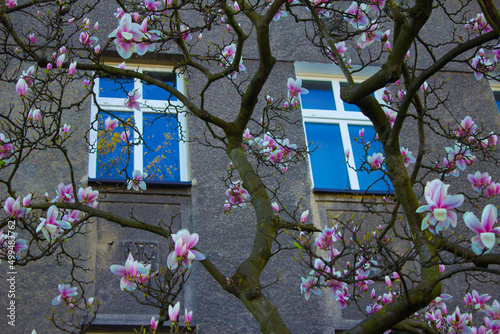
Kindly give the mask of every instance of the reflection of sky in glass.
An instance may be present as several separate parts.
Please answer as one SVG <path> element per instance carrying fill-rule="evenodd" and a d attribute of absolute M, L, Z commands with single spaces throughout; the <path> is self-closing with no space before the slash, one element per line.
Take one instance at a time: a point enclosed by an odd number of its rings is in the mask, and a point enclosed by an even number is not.
<path fill-rule="evenodd" d="M 111 116 L 107 113 L 99 113 L 99 125 L 97 149 L 97 159 L 96 178 L 101 179 L 125 179 L 124 168 L 130 178 L 132 176 L 133 168 L 133 147 L 128 148 L 126 144 L 121 140 L 120 135 L 124 130 L 123 123 L 119 122 L 117 128 L 111 131 L 106 131 L 104 125 L 105 119 Z M 133 113 L 129 112 L 112 112 L 111 119 L 116 118 L 122 121 L 132 122 Z M 126 127 L 130 132 L 129 140 L 133 140 L 133 132 L 131 127 Z"/>

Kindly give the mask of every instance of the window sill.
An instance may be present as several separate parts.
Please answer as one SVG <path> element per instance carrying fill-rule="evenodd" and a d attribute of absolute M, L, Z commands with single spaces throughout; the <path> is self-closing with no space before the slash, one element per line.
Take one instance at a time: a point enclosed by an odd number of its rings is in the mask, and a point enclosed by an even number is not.
<path fill-rule="evenodd" d="M 149 181 L 145 181 L 147 187 L 146 191 L 151 190 L 156 190 L 161 191 L 170 189 L 184 192 L 185 191 L 190 192 L 192 185 L 192 181 Z M 93 186 L 98 186 L 108 188 L 123 188 L 127 186 L 127 182 L 122 179 L 108 179 L 88 178 L 88 185 Z M 137 193 L 137 192 L 131 189 L 126 192 L 132 192 Z"/>
<path fill-rule="evenodd" d="M 390 191 L 374 191 L 358 190 L 344 189 L 322 188 L 318 188 L 316 187 L 312 189 L 314 194 L 332 194 L 353 195 L 368 195 L 383 196 L 387 195 L 392 196 L 394 193 Z"/>

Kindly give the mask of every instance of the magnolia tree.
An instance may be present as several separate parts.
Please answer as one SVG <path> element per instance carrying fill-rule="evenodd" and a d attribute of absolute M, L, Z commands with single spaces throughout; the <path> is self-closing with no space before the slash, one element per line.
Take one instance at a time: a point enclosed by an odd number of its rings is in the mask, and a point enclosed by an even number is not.
<path fill-rule="evenodd" d="M 287 0 L 261 1 L 116 1 L 100 20 L 113 21 L 113 29 L 104 32 L 97 20 L 98 1 L 39 1 L 7 0 L 1 2 L 1 78 L 18 99 L 0 114 L 0 166 L 4 211 L 0 225 L 0 258 L 11 268 L 27 265 L 45 257 L 70 258 L 71 281 L 52 286 L 54 312 L 49 318 L 59 330 L 83 334 L 95 318 L 102 302 L 85 292 L 86 283 L 77 272 L 85 270 L 85 256 L 76 256 L 67 250 L 75 239 L 86 235 L 84 227 L 98 218 L 119 226 L 148 231 L 173 243 L 164 268 L 155 271 L 149 263 L 140 263 L 130 255 L 124 264 L 109 264 L 116 286 L 142 303 L 156 307 L 160 317 L 141 330 L 155 332 L 167 322 L 174 333 L 190 330 L 193 313 L 186 309 L 183 323 L 179 322 L 180 303 L 176 300 L 197 260 L 221 287 L 241 301 L 258 322 L 263 333 L 288 333 L 287 324 L 262 290 L 261 275 L 273 255 L 279 233 L 288 231 L 305 272 L 299 289 L 307 300 L 312 294 L 331 293 L 342 308 L 358 302 L 365 317 L 348 333 L 383 333 L 392 330 L 433 333 L 498 333 L 500 329 L 500 303 L 472 285 L 461 304 L 451 311 L 445 305 L 452 296 L 442 293 L 443 282 L 460 274 L 474 282 L 473 278 L 496 281 L 499 273 L 497 209 L 491 202 L 500 192 L 500 180 L 480 169 L 481 160 L 495 165 L 496 134 L 471 116 L 444 122 L 435 111 L 448 109 L 446 78 L 439 79 L 438 73 L 450 63 L 473 71 L 477 80 L 495 79 L 500 53 L 497 43 L 500 32 L 500 15 L 491 1 L 413 1 L 365 0 L 346 2 Z M 223 150 L 232 163 L 226 173 L 227 199 L 219 208 L 227 214 L 252 206 L 256 220 L 252 251 L 236 268 L 232 277 L 226 277 L 197 244 L 204 236 L 185 229 L 175 230 L 172 225 L 141 221 L 134 216 L 116 215 L 101 209 L 97 201 L 105 195 L 105 188 L 80 187 L 73 163 L 78 124 L 66 124 L 67 114 L 86 110 L 91 98 L 98 111 L 89 128 L 99 131 L 96 141 L 84 136 L 89 148 L 105 154 L 122 150 L 125 155 L 144 141 L 132 119 L 120 119 L 100 105 L 93 88 L 97 77 L 132 78 L 163 89 L 183 105 L 167 102 L 163 111 L 185 112 L 203 122 L 207 129 L 203 143 Z M 317 52 L 340 69 L 348 84 L 340 90 L 343 101 L 356 105 L 373 124 L 377 135 L 369 139 L 362 129 L 356 139 L 366 152 L 360 170 L 381 172 L 394 196 L 383 197 L 383 209 L 366 204 L 366 212 L 377 216 L 380 225 L 365 224 L 362 219 L 338 219 L 312 225 L 309 212 L 279 198 L 279 190 L 294 163 L 307 158 L 308 147 L 302 143 L 291 143 L 283 129 L 295 122 L 291 112 L 300 110 L 300 96 L 309 93 L 295 76 L 282 83 L 283 95 L 270 96 L 262 89 L 273 73 L 275 47 L 269 33 L 285 21 L 296 25 L 297 39 L 308 39 Z M 23 177 L 23 165 L 32 154 L 59 152 L 59 163 L 68 173 L 56 189 L 47 189 L 45 194 L 19 187 L 15 180 Z M 145 72 L 125 67 L 131 57 L 159 59 L 173 53 L 174 71 L 203 81 L 200 91 L 185 93 Z M 229 82 L 240 107 L 231 115 L 206 106 L 210 90 Z M 118 169 L 127 190 L 147 192 L 148 171 L 128 171 L 126 162 Z M 137 110 L 148 107 L 137 90 L 128 90 L 123 107 Z M 247 44 L 257 48 L 257 66 L 247 70 L 243 64 Z M 376 65 L 379 70 L 363 82 L 355 82 L 352 76 L 369 65 Z M 415 147 L 402 148 L 399 139 L 406 135 L 417 138 Z M 432 14 L 441 16 L 443 32 L 428 24 Z M 426 137 L 451 144 L 429 150 Z M 124 60 L 120 66 L 110 66 L 104 61 L 114 54 Z M 380 142 L 384 151 L 368 153 L 371 143 Z M 450 183 L 470 183 L 459 194 Z M 75 101 L 75 86 L 86 94 Z M 377 280 L 385 283 L 385 288 L 370 286 Z M 381 101 L 372 94 L 383 89 Z M 67 312 L 61 317 L 55 314 L 63 307 Z"/>

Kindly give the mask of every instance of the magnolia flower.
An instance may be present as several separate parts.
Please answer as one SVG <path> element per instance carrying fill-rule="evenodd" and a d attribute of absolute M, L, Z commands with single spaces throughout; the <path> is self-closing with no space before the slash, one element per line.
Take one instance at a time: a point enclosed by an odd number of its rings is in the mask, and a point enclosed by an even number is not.
<path fill-rule="evenodd" d="M 60 220 L 57 219 L 59 215 L 59 211 L 55 205 L 52 205 L 47 212 L 47 218 L 40 218 L 40 223 L 37 227 L 36 232 L 42 231 L 42 233 L 47 241 L 51 242 L 57 235 L 61 229 L 71 229 L 71 224 L 66 221 Z"/>
<path fill-rule="evenodd" d="M 93 207 L 94 203 L 96 203 L 96 201 L 99 195 L 99 191 L 95 190 L 94 192 L 90 186 L 84 189 L 80 187 L 78 193 L 78 199 L 84 204 Z"/>
<path fill-rule="evenodd" d="M 79 288 L 75 287 L 72 287 L 68 284 L 59 284 L 58 287 L 59 295 L 55 297 L 52 301 L 52 306 L 58 305 L 61 301 L 65 301 L 68 303 L 70 302 L 71 298 L 72 297 L 76 296 L 78 294 L 76 290 Z"/>
<path fill-rule="evenodd" d="M 146 183 L 142 180 L 148 176 L 148 174 L 146 173 L 142 173 L 142 172 L 138 170 L 134 170 L 133 173 L 133 177 L 128 183 L 127 189 L 131 189 L 131 188 L 136 191 L 139 191 L 139 189 L 146 190 Z"/>
<path fill-rule="evenodd" d="M 375 153 L 371 156 L 369 156 L 368 155 L 367 160 L 370 165 L 372 169 L 380 169 L 384 160 L 384 157 L 382 153 Z"/>
<path fill-rule="evenodd" d="M 122 58 L 126 59 L 130 58 L 133 53 L 136 52 L 136 42 L 141 42 L 143 37 L 140 25 L 132 22 L 132 17 L 130 13 L 126 13 L 121 16 L 119 26 L 115 30 L 108 35 L 108 38 L 114 38 L 114 42 L 116 46 L 117 51 Z"/>
<path fill-rule="evenodd" d="M 136 289 L 137 283 L 145 283 L 149 279 L 149 275 L 151 264 L 145 266 L 134 259 L 130 252 L 124 266 L 120 265 L 111 265 L 110 269 L 115 275 L 122 276 L 120 283 L 120 288 L 123 290 L 132 291 Z"/>
<path fill-rule="evenodd" d="M 473 188 L 478 192 L 481 192 L 483 188 L 488 187 L 491 182 L 491 176 L 486 172 L 481 174 L 478 170 L 476 173 L 472 174 L 468 174 L 468 179 L 472 184 Z"/>
<path fill-rule="evenodd" d="M 8 8 L 14 8 L 12 7 L 17 6 L 17 0 L 5 0 L 6 6 Z"/>
<path fill-rule="evenodd" d="M 150 329 L 152 332 L 156 332 L 158 325 L 158 321 L 155 321 L 155 317 L 154 316 L 151 318 L 150 325 Z"/>
<path fill-rule="evenodd" d="M 122 133 L 120 135 L 121 140 L 125 143 L 128 143 L 129 141 L 130 135 L 130 131 L 128 130 L 124 131 L 122 131 Z"/>
<path fill-rule="evenodd" d="M 355 28 L 359 28 L 361 26 L 367 26 L 369 23 L 369 19 L 365 11 L 367 8 L 366 4 L 362 4 L 360 5 L 356 2 L 352 2 L 352 3 L 349 8 L 345 11 L 344 20 L 350 22 Z"/>
<path fill-rule="evenodd" d="M 28 119 L 32 121 L 39 121 L 41 118 L 41 113 L 40 109 L 30 109 L 29 114 L 28 112 L 27 119 Z"/>
<path fill-rule="evenodd" d="M 276 213 L 280 212 L 278 211 L 280 210 L 277 202 L 273 202 L 272 204 L 271 202 L 271 206 L 274 212 Z"/>
<path fill-rule="evenodd" d="M 486 194 L 485 194 L 487 198 L 493 197 L 499 194 L 500 192 L 500 183 L 499 183 L 491 182 L 486 189 Z"/>
<path fill-rule="evenodd" d="M 460 194 L 456 195 L 448 196 L 447 191 L 450 185 L 445 185 L 441 180 L 437 179 L 426 183 L 424 192 L 425 198 L 428 204 L 420 207 L 415 211 L 418 213 L 430 211 L 422 222 L 422 230 L 424 230 L 430 226 L 432 226 L 431 232 L 432 231 L 440 232 L 448 228 L 450 224 L 454 228 L 457 223 L 457 214 L 451 210 L 460 206 L 464 200 L 464 196 Z"/>
<path fill-rule="evenodd" d="M 111 131 L 117 128 L 119 123 L 118 119 L 114 118 L 112 120 L 110 116 L 108 116 L 104 123 L 105 126 L 105 130 L 110 131 Z"/>
<path fill-rule="evenodd" d="M 472 245 L 472 250 L 477 254 L 481 254 L 486 247 L 487 249 L 486 253 L 492 249 L 496 243 L 497 237 L 500 239 L 500 227 L 493 228 L 493 226 L 496 222 L 497 218 L 497 211 L 496 207 L 489 203 L 484 209 L 482 214 L 481 223 L 472 212 L 466 212 L 463 217 L 465 224 L 473 231 L 478 234 L 471 239 Z"/>
<path fill-rule="evenodd" d="M 185 310 L 185 322 L 186 326 L 190 326 L 188 325 L 192 322 L 193 312 L 193 311 L 188 312 L 186 308 Z"/>
<path fill-rule="evenodd" d="M 4 207 L 5 212 L 10 216 L 16 218 L 18 218 L 22 216 L 26 212 L 25 208 L 21 206 L 21 199 L 19 196 L 15 201 L 13 197 L 9 197 L 5 202 Z"/>
<path fill-rule="evenodd" d="M 128 97 L 124 102 L 124 105 L 126 108 L 139 110 L 140 112 L 140 106 L 137 100 L 141 98 L 141 94 L 137 91 L 139 90 L 132 90 L 132 91 L 127 93 Z"/>
<path fill-rule="evenodd" d="M 300 219 L 300 223 L 304 224 L 305 223 L 307 219 L 309 214 L 309 210 L 304 211 L 301 215 Z"/>
<path fill-rule="evenodd" d="M 68 75 L 71 76 L 73 76 L 75 74 L 77 63 L 77 61 L 73 61 L 75 62 L 70 63 L 68 71 Z"/>
<path fill-rule="evenodd" d="M 412 156 L 412 152 L 402 147 L 401 146 L 400 152 L 401 150 L 401 154 L 403 157 L 405 166 L 408 167 L 410 163 L 414 163 L 416 162 L 416 158 Z"/>
<path fill-rule="evenodd" d="M 23 78 L 19 78 L 19 79 L 16 84 L 16 91 L 19 96 L 22 97 L 26 94 L 28 90 L 28 86 L 26 82 Z"/>
<path fill-rule="evenodd" d="M 180 309 L 180 302 L 177 302 L 174 306 L 173 308 L 171 304 L 170 306 L 169 304 L 168 311 L 169 318 L 172 323 L 176 323 L 177 322 Z"/>
<path fill-rule="evenodd" d="M 57 58 L 56 63 L 56 67 L 60 69 L 62 66 L 65 60 L 65 54 L 63 53 Z"/>
<path fill-rule="evenodd" d="M 167 264 L 168 268 L 172 269 L 176 269 L 180 263 L 184 264 L 189 269 L 193 260 L 204 260 L 205 256 L 201 253 L 197 251 L 192 249 L 199 242 L 199 237 L 197 233 L 190 234 L 187 229 L 181 229 L 176 234 L 172 234 L 171 237 L 175 244 L 174 251 L 170 253 L 167 259 Z"/>
<path fill-rule="evenodd" d="M 312 292 L 313 293 L 317 295 L 321 294 L 321 292 L 316 285 L 317 285 L 318 281 L 317 277 L 313 276 L 314 272 L 315 271 L 311 271 L 307 279 L 301 277 L 302 282 L 300 285 L 300 291 L 305 294 L 305 298 L 307 301 L 310 297 Z"/>
<path fill-rule="evenodd" d="M 302 94 L 306 94 L 310 92 L 306 89 L 301 87 L 302 85 L 302 81 L 303 80 L 299 79 L 294 80 L 293 78 L 289 78 L 287 82 L 288 94 L 288 96 L 289 100 L 293 100 L 298 99 L 299 95 Z"/>

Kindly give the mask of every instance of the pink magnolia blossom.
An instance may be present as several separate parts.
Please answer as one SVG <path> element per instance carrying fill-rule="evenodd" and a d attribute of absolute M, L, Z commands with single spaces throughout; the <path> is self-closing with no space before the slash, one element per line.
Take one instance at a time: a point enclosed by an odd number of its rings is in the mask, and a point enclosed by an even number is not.
<path fill-rule="evenodd" d="M 19 218 L 26 213 L 26 211 L 25 207 L 29 205 L 29 200 L 27 205 L 26 206 L 21 204 L 21 199 L 19 196 L 15 201 L 13 197 L 9 197 L 5 202 L 4 207 L 5 212 L 10 216 L 15 218 Z M 31 193 L 29 196 L 30 196 L 31 199 Z"/>
<path fill-rule="evenodd" d="M 59 211 L 55 205 L 52 205 L 47 212 L 47 218 L 40 218 L 40 223 L 37 227 L 36 232 L 42 231 L 42 233 L 47 241 L 51 242 L 57 235 L 60 231 L 60 229 L 71 229 L 71 224 L 65 221 L 57 219 L 59 215 Z"/>
<path fill-rule="evenodd" d="M 350 300 L 350 296 L 347 291 L 348 290 L 340 289 L 336 291 L 336 301 L 338 302 L 341 309 L 345 308 L 348 304 Z"/>
<path fill-rule="evenodd" d="M 280 211 L 278 204 L 279 203 L 274 202 L 270 204 L 272 205 L 271 206 L 274 212 L 277 213 Z"/>
<path fill-rule="evenodd" d="M 4 134 L 2 133 L 0 133 L 0 159 L 3 159 L 7 157 L 11 154 L 14 149 L 14 147 L 13 145 L 9 143 L 8 139 L 6 139 Z"/>
<path fill-rule="evenodd" d="M 112 117 L 108 116 L 104 123 L 106 132 L 107 131 L 111 131 L 115 130 L 118 126 L 119 120 L 115 118 L 111 119 L 111 118 Z"/>
<path fill-rule="evenodd" d="M 301 277 L 302 282 L 300 285 L 300 289 L 301 293 L 304 293 L 306 301 L 310 298 L 311 294 L 312 293 L 313 293 L 317 295 L 321 294 L 321 292 L 317 286 L 318 282 L 318 278 L 314 276 L 314 271 L 311 271 L 307 279 Z"/>
<path fill-rule="evenodd" d="M 69 76 L 73 76 L 75 74 L 77 63 L 77 61 L 73 61 L 75 62 L 70 63 L 68 70 L 68 74 Z"/>
<path fill-rule="evenodd" d="M 59 284 L 58 287 L 59 295 L 55 297 L 52 301 L 52 306 L 58 305 L 61 301 L 65 301 L 66 303 L 70 303 L 71 299 L 71 297 L 73 297 L 77 295 L 77 287 L 72 287 L 68 284 Z"/>
<path fill-rule="evenodd" d="M 63 53 L 57 58 L 56 63 L 56 67 L 60 69 L 62 66 L 65 60 L 65 54 Z"/>
<path fill-rule="evenodd" d="M 57 194 L 56 199 L 55 197 L 54 202 L 73 203 L 74 203 L 73 187 L 71 184 L 65 185 L 62 182 L 58 184 L 56 192 Z"/>
<path fill-rule="evenodd" d="M 172 323 L 176 323 L 178 321 L 178 317 L 180 309 L 180 302 L 177 302 L 174 306 L 173 308 L 171 304 L 170 306 L 169 304 L 168 311 L 169 318 Z"/>
<path fill-rule="evenodd" d="M 458 305 L 454 312 L 446 317 L 446 320 L 450 327 L 448 331 L 449 334 L 454 334 L 471 333 L 471 328 L 467 324 L 472 320 L 472 316 L 467 313 L 461 314 Z"/>
<path fill-rule="evenodd" d="M 416 158 L 412 156 L 412 152 L 402 147 L 401 148 L 401 154 L 403 157 L 405 166 L 407 167 L 410 165 L 408 164 L 414 163 L 416 162 Z"/>
<path fill-rule="evenodd" d="M 8 8 L 12 8 L 16 6 L 17 6 L 17 0 L 5 0 L 6 6 Z"/>
<path fill-rule="evenodd" d="M 394 125 L 395 121 L 398 114 L 397 112 L 391 109 L 386 109 L 385 111 L 384 109 L 385 114 L 387 117 L 391 126 L 391 129 Z"/>
<path fill-rule="evenodd" d="M 78 200 L 85 204 L 85 205 L 93 207 L 97 200 L 99 195 L 99 191 L 95 190 L 93 190 L 90 186 L 84 189 L 80 187 L 78 191 Z"/>
<path fill-rule="evenodd" d="M 71 127 L 71 125 L 67 125 L 66 122 L 59 130 L 58 135 L 58 139 L 61 140 L 67 138 L 69 136 L 69 132 Z"/>
<path fill-rule="evenodd" d="M 128 130 L 124 131 L 122 131 L 122 133 L 120 135 L 121 140 L 125 143 L 129 143 L 130 135 L 130 131 Z"/>
<path fill-rule="evenodd" d="M 499 194 L 500 192 L 500 183 L 499 183 L 491 182 L 486 189 L 486 193 L 485 194 L 487 198 L 493 197 Z"/>
<path fill-rule="evenodd" d="M 226 192 L 226 195 L 229 196 L 229 202 L 233 208 L 234 207 L 238 206 L 243 208 L 245 204 L 245 200 L 249 197 L 249 195 L 248 191 L 244 189 L 242 185 L 242 181 L 238 180 L 240 181 L 233 181 L 233 182 L 230 187 Z"/>
<path fill-rule="evenodd" d="M 37 122 L 38 121 L 41 119 L 41 113 L 40 109 L 30 109 L 29 113 L 28 113 L 27 117 L 29 120 Z"/>
<path fill-rule="evenodd" d="M 379 152 L 380 153 L 375 153 L 371 156 L 369 156 L 368 155 L 367 160 L 370 165 L 372 169 L 380 169 L 384 160 L 384 158 L 383 154 Z"/>
<path fill-rule="evenodd" d="M 124 8 L 118 7 L 116 11 L 117 12 L 113 14 L 116 18 L 121 19 L 125 13 L 126 12 L 122 9 Z"/>
<path fill-rule="evenodd" d="M 8 233 L 10 234 L 4 233 L 4 230 L 0 230 L 0 257 L 7 257 L 8 250 L 12 250 L 17 259 L 21 259 L 20 252 L 29 248 L 26 240 L 18 238 L 18 232 Z M 12 247 L 12 240 L 16 240 L 14 242 L 13 249 Z"/>
<path fill-rule="evenodd" d="M 333 246 L 334 243 L 338 241 L 341 237 L 341 233 L 338 231 L 336 226 L 332 226 L 331 228 L 325 228 L 319 235 L 315 240 L 315 243 L 317 247 L 323 250 L 330 250 Z"/>
<path fill-rule="evenodd" d="M 151 263 L 145 266 L 134 259 L 130 252 L 128 258 L 125 263 L 125 266 L 119 265 L 111 265 L 110 268 L 111 272 L 118 276 L 122 276 L 120 283 L 120 288 L 123 290 L 132 291 L 136 289 L 137 283 L 141 284 L 146 282 L 149 278 L 149 274 L 151 267 Z"/>
<path fill-rule="evenodd" d="M 427 182 L 424 192 L 425 198 L 428 204 L 420 207 L 415 211 L 418 213 L 430 211 L 422 222 L 422 231 L 431 226 L 431 231 L 440 232 L 446 229 L 450 226 L 455 227 L 457 223 L 457 214 L 451 210 L 460 206 L 464 200 L 464 196 L 460 194 L 450 196 L 446 193 L 450 185 L 445 185 L 441 180 L 437 179 L 432 181 Z"/>
<path fill-rule="evenodd" d="M 273 18 L 274 21 L 278 21 L 281 18 L 287 17 L 288 15 L 286 11 L 282 8 L 281 8 L 277 10 L 276 13 Z"/>
<path fill-rule="evenodd" d="M 371 10 L 377 15 L 379 15 L 382 9 L 384 8 L 386 0 L 369 0 L 369 5 L 367 9 L 367 10 Z"/>
<path fill-rule="evenodd" d="M 309 210 L 304 211 L 301 215 L 300 219 L 300 223 L 304 224 L 305 223 L 307 219 L 309 214 Z"/>
<path fill-rule="evenodd" d="M 22 97 L 26 94 L 28 90 L 28 86 L 26 82 L 23 78 L 19 78 L 16 84 L 16 91 L 19 96 Z"/>
<path fill-rule="evenodd" d="M 473 136 L 475 135 L 477 130 L 477 126 L 470 116 L 466 116 L 461 122 L 460 125 L 458 125 L 456 130 L 454 132 L 456 135 L 461 137 L 468 136 Z"/>
<path fill-rule="evenodd" d="M 108 35 L 108 38 L 114 38 L 114 42 L 116 46 L 117 51 L 122 58 L 126 59 L 130 58 L 132 54 L 136 52 L 136 42 L 141 42 L 143 37 L 140 25 L 132 22 L 132 17 L 130 13 L 126 13 L 121 16 L 119 26 L 115 30 Z"/>
<path fill-rule="evenodd" d="M 199 237 L 197 233 L 190 234 L 187 229 L 181 229 L 176 234 L 172 234 L 171 237 L 175 244 L 174 251 L 170 253 L 167 259 L 167 264 L 168 268 L 172 269 L 176 269 L 180 263 L 184 264 L 188 268 L 190 268 L 193 260 L 204 260 L 205 256 L 198 251 L 192 249 L 199 242 Z"/>
<path fill-rule="evenodd" d="M 490 295 L 486 294 L 479 295 L 479 293 L 475 290 L 474 289 L 472 295 L 469 293 L 466 294 L 464 298 L 464 303 L 466 307 L 472 306 L 476 311 L 485 307 L 485 303 L 492 298 Z"/>
<path fill-rule="evenodd" d="M 465 223 L 471 230 L 477 234 L 477 235 L 471 238 L 472 246 L 472 250 L 477 254 L 481 254 L 486 247 L 486 253 L 490 251 L 495 246 L 497 239 L 500 239 L 500 227 L 493 228 L 493 226 L 497 221 L 497 211 L 496 207 L 489 203 L 484 209 L 482 214 L 481 223 L 472 212 L 466 212 L 463 217 Z"/>
<path fill-rule="evenodd" d="M 444 147 L 448 154 L 447 159 L 449 163 L 454 164 L 462 171 L 468 166 L 472 165 L 476 160 L 476 158 L 465 145 L 456 144 L 453 148 L 449 147 Z"/>
<path fill-rule="evenodd" d="M 300 94 L 306 94 L 310 92 L 306 89 L 301 87 L 302 85 L 302 81 L 303 80 L 299 79 L 294 80 L 293 78 L 288 78 L 287 84 L 288 92 L 288 96 L 289 100 L 294 100 L 298 99 Z"/>
<path fill-rule="evenodd" d="M 352 24 L 355 28 L 359 28 L 361 26 L 367 26 L 369 23 L 369 19 L 366 13 L 367 8 L 366 4 L 361 4 L 361 5 L 356 2 L 352 2 L 352 3 L 349 8 L 345 11 L 344 20 L 345 20 Z"/>
<path fill-rule="evenodd" d="M 150 0 L 145 0 L 144 3 L 145 10 L 146 9 L 150 11 L 154 11 L 153 12 L 158 10 L 158 8 L 161 4 L 161 2 L 160 1 Z"/>
<path fill-rule="evenodd" d="M 158 326 L 158 321 L 156 320 L 155 319 L 154 315 L 151 319 L 150 324 L 150 329 L 154 334 L 157 330 Z"/>
<path fill-rule="evenodd" d="M 140 106 L 138 102 L 136 101 L 139 100 L 141 97 L 141 95 L 138 90 L 133 90 L 127 93 L 128 97 L 124 102 L 124 105 L 126 108 L 139 110 L 140 112 Z"/>
<path fill-rule="evenodd" d="M 29 35 L 29 40 L 31 44 L 35 44 L 36 41 L 35 36 L 33 33 Z"/>
<path fill-rule="evenodd" d="M 232 43 L 231 45 L 225 46 L 221 54 L 221 62 L 224 64 L 226 64 L 226 62 L 231 63 L 233 62 L 235 54 L 236 54 L 236 44 Z"/>
<path fill-rule="evenodd" d="M 127 189 L 131 189 L 131 188 L 136 191 L 139 191 L 139 189 L 146 190 L 146 184 L 144 180 L 148 175 L 147 173 L 142 173 L 142 172 L 138 170 L 134 170 L 132 179 L 128 181 Z"/>
<path fill-rule="evenodd" d="M 193 312 L 193 311 L 188 312 L 186 308 L 185 311 L 185 321 L 184 319 L 186 326 L 190 326 L 188 325 L 192 322 Z"/>
<path fill-rule="evenodd" d="M 500 303 L 496 300 L 495 299 L 493 303 L 491 306 L 487 305 L 486 304 L 483 310 L 483 311 L 486 315 L 486 316 L 496 320 L 500 320 Z"/>
<path fill-rule="evenodd" d="M 473 174 L 468 174 L 468 179 L 472 184 L 473 188 L 478 192 L 481 192 L 483 188 L 487 187 L 492 182 L 491 177 L 487 172 L 483 173 L 480 173 L 479 171 L 475 171 L 477 172 Z"/>

